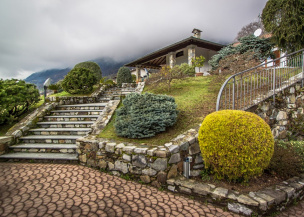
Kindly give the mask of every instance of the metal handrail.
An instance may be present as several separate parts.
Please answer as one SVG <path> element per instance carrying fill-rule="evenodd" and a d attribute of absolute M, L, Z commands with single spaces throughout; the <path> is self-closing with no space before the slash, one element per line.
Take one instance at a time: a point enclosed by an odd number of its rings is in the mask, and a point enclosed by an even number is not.
<path fill-rule="evenodd" d="M 245 110 L 272 96 L 275 104 L 275 94 L 293 84 L 302 80 L 303 84 L 304 74 L 304 47 L 303 49 L 273 60 L 235 74 L 231 76 L 225 81 L 220 90 L 218 95 L 216 107 L 216 111 L 223 109 Z M 271 64 L 274 66 L 266 67 Z M 277 62 L 281 62 L 278 66 Z"/>

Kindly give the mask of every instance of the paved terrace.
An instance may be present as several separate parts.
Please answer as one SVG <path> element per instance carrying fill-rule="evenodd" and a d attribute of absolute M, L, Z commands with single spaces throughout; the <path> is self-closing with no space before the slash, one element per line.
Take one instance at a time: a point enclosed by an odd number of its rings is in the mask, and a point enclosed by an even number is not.
<path fill-rule="evenodd" d="M 200 216 L 238 216 L 237 214 L 226 212 L 221 209 L 210 204 L 203 203 L 175 194 L 165 191 L 160 191 L 152 187 L 106 174 L 93 169 L 77 165 L 42 164 L 4 163 L 0 163 L 0 216 L 93 216 L 142 216 L 146 217 L 151 216 L 177 216 L 181 217 L 185 216 L 189 217 Z M 304 202 L 302 201 L 298 205 L 277 216 L 303 216 Z"/>

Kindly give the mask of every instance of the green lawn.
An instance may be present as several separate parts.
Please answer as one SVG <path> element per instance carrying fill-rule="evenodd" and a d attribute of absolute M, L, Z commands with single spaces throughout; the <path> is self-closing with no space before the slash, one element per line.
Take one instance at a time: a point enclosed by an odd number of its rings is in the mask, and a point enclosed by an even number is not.
<path fill-rule="evenodd" d="M 118 137 L 115 133 L 114 125 L 115 115 L 107 126 L 99 136 L 104 138 L 113 139 L 117 141 L 137 143 L 145 143 L 149 145 L 162 145 L 191 128 L 196 127 L 200 124 L 205 116 L 215 110 L 216 99 L 218 91 L 220 87 L 219 82 L 215 82 L 215 76 L 210 76 L 206 77 L 193 77 L 180 80 L 173 80 L 170 92 L 168 92 L 166 87 L 162 85 L 158 85 L 155 89 L 148 85 L 144 88 L 144 92 L 149 92 L 157 94 L 163 94 L 175 97 L 179 112 L 177 123 L 165 132 L 157 135 L 155 137 L 143 139 L 129 139 Z"/>
<path fill-rule="evenodd" d="M 0 136 L 5 136 L 6 132 L 12 127 L 20 120 L 29 114 L 34 110 L 39 107 L 44 103 L 44 97 L 42 96 L 40 96 L 40 101 L 34 105 L 31 106 L 28 111 L 19 117 L 19 119 L 9 124 L 0 125 Z"/>

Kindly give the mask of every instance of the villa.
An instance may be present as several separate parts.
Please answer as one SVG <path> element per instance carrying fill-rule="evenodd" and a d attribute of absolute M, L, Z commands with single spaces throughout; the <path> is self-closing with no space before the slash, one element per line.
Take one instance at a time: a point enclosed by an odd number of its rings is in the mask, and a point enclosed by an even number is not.
<path fill-rule="evenodd" d="M 140 72 L 144 70 L 141 69 L 159 69 L 163 66 L 167 65 L 171 67 L 185 63 L 192 65 L 192 59 L 198 56 L 205 56 L 205 65 L 201 68 L 196 68 L 196 75 L 200 75 L 211 70 L 211 67 L 208 63 L 212 56 L 216 54 L 224 45 L 209 41 L 201 39 L 201 30 L 197 29 L 192 29 L 193 36 L 187 38 L 151 53 L 129 63 L 125 64 L 125 66 L 130 67 L 135 67 L 137 79 L 140 79 Z"/>

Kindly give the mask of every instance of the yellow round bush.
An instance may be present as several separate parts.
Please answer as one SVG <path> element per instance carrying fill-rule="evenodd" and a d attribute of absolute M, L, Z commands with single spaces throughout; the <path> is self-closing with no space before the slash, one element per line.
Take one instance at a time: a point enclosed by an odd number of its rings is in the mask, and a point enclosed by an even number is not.
<path fill-rule="evenodd" d="M 209 114 L 204 120 L 199 130 L 199 135 L 198 137 L 200 148 L 206 167 L 211 169 L 217 179 L 227 178 L 230 180 L 237 180 L 248 181 L 251 177 L 261 175 L 264 169 L 268 166 L 274 151 L 274 140 L 269 126 L 264 120 L 254 113 L 236 110 L 223 110 Z"/>

